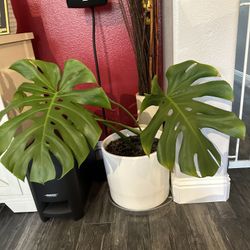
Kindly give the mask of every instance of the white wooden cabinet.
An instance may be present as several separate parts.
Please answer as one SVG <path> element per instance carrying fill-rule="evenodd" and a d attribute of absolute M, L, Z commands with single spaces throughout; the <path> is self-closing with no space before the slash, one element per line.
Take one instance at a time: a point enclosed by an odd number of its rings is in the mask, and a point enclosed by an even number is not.
<path fill-rule="evenodd" d="M 34 37 L 32 33 L 22 33 L 24 34 L 19 34 L 0 36 L 0 92 L 1 96 L 0 103 L 0 110 L 9 102 L 13 95 L 17 87 L 23 82 L 23 78 L 15 72 L 9 69 L 9 66 L 16 61 L 20 59 L 27 58 L 34 58 L 34 55 L 32 47 L 31 41 Z M 27 181 L 23 182 L 19 180 L 13 175 L 0 163 L 0 203 L 4 203 L 14 212 L 32 212 L 36 211 L 36 207 L 28 185 Z M 8 119 L 6 115 L 2 121 L 3 122 Z"/>
<path fill-rule="evenodd" d="M 16 195 L 22 195 L 22 192 L 20 188 L 18 180 L 11 175 L 4 167 L 1 163 L 0 166 L 0 202 L 6 198 L 6 197 L 8 198 L 11 194 L 11 196 Z"/>

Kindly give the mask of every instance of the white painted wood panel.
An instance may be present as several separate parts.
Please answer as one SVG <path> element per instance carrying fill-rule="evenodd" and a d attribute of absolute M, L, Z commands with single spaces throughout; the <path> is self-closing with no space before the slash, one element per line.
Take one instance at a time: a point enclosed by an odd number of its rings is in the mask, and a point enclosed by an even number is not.
<path fill-rule="evenodd" d="M 3 103 L 8 104 L 12 97 L 16 89 L 23 81 L 23 77 L 13 71 L 9 69 L 9 66 L 16 61 L 21 59 L 28 58 L 34 59 L 34 53 L 32 47 L 31 41 L 34 37 L 32 33 L 23 33 L 25 34 L 20 34 L 1 36 L 0 40 L 0 93 L 2 98 L 0 98 L 0 110 L 2 110 L 4 106 Z M 23 182 L 19 180 L 11 173 L 0 163 L 0 203 L 4 203 L 14 212 L 32 212 L 36 211 L 36 207 L 28 185 L 27 181 Z M 7 121 L 8 117 L 6 115 L 0 123 Z"/>
<path fill-rule="evenodd" d="M 239 0 L 211 0 L 207 1 L 201 0 L 194 1 L 188 0 L 166 0 L 164 3 L 164 44 L 167 44 L 164 49 L 164 65 L 176 64 L 190 59 L 215 66 L 221 73 L 224 79 L 233 85 L 236 44 L 239 9 Z M 188 203 L 214 201 L 224 201 L 228 199 L 229 195 L 230 180 L 227 173 L 228 157 L 229 137 L 208 129 L 206 134 L 217 146 L 222 156 L 222 164 L 215 177 L 201 179 L 185 175 L 181 173 L 177 166 L 172 176 L 172 187 L 174 195 L 174 200 L 179 203 Z M 212 105 L 229 110 L 231 109 L 231 102 L 223 102 L 213 99 L 208 99 L 205 101 Z M 218 196 L 214 195 L 218 189 L 218 181 L 220 182 L 220 186 L 224 191 Z"/>

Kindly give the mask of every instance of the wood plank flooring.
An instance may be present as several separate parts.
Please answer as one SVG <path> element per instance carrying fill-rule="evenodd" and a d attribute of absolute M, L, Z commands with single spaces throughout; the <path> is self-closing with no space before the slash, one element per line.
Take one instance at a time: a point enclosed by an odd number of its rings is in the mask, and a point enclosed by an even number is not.
<path fill-rule="evenodd" d="M 182 250 L 195 249 L 210 250 L 233 249 L 246 250 L 250 249 L 250 169 L 242 170 L 231 170 L 230 175 L 232 180 L 230 201 L 223 203 L 216 203 L 181 205 L 176 204 L 172 202 L 168 205 L 156 211 L 146 214 L 141 215 L 125 212 L 115 207 L 110 203 L 108 193 L 108 188 L 106 183 L 96 183 L 92 187 L 86 207 L 86 213 L 83 219 L 75 221 L 68 219 L 54 219 L 45 223 L 41 222 L 37 213 L 18 214 L 14 214 L 6 207 L 0 210 L 0 250 L 33 250 L 37 249 L 42 250 L 54 250 L 62 249 L 69 250 L 80 249 L 87 250 L 91 249 L 118 250 L 159 250 L 178 249 Z"/>

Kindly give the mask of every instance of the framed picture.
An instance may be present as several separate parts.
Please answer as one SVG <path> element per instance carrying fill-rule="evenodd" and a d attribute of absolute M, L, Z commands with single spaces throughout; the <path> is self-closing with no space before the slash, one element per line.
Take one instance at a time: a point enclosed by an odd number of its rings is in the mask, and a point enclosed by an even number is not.
<path fill-rule="evenodd" d="M 9 34 L 10 31 L 9 26 L 8 11 L 7 0 L 0 0 L 0 35 Z"/>

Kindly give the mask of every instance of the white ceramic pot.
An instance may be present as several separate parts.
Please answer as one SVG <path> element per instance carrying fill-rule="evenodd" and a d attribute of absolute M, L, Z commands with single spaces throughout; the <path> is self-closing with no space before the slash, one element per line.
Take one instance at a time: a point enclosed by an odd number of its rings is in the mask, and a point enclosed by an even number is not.
<path fill-rule="evenodd" d="M 149 107 L 139 115 L 140 108 L 143 101 L 145 97 L 146 96 L 142 96 L 137 93 L 136 96 L 137 110 L 139 122 L 140 126 L 142 123 L 142 125 L 146 124 L 145 125 L 149 124 L 149 123 L 157 111 L 159 107 L 157 106 L 151 106 Z"/>
<path fill-rule="evenodd" d="M 115 155 L 106 151 L 106 147 L 110 142 L 119 138 L 118 134 L 112 134 L 103 141 L 102 148 L 103 157 L 110 191 L 111 196 L 114 202 L 127 209 L 135 211 L 139 211 L 148 210 L 157 206 L 164 202 L 167 198 L 169 193 L 169 171 L 158 163 L 156 152 L 152 153 L 150 156 L 128 157 Z M 127 135 L 134 135 L 130 131 L 126 130 L 121 131 Z M 159 136 L 160 132 L 156 135 Z"/>

